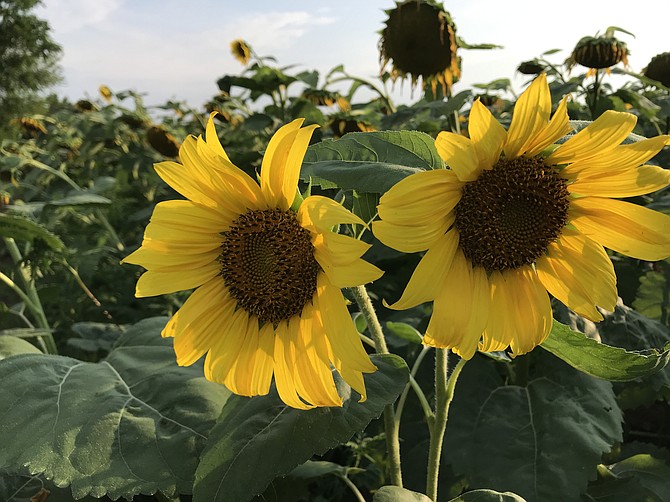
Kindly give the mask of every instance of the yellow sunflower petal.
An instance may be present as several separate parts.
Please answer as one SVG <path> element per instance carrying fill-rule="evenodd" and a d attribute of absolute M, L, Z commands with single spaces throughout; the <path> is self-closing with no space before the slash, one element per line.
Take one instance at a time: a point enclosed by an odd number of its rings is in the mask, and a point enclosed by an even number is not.
<path fill-rule="evenodd" d="M 195 204 L 190 201 L 184 200 L 170 200 L 157 203 L 154 208 L 151 220 L 153 222 L 158 221 L 166 223 L 172 223 L 179 227 L 196 228 L 202 231 L 207 231 L 211 233 L 219 233 L 227 229 L 230 221 L 224 218 L 219 211 Z M 231 215 L 233 219 L 238 215 Z"/>
<path fill-rule="evenodd" d="M 220 266 L 216 261 L 199 268 L 182 272 L 178 271 L 163 272 L 150 270 L 144 273 L 138 280 L 136 287 L 136 297 L 140 298 L 143 297 L 161 295 L 191 289 L 200 286 L 220 273 Z"/>
<path fill-rule="evenodd" d="M 200 253 L 167 253 L 163 251 L 153 249 L 149 246 L 143 246 L 124 259 L 124 263 L 130 263 L 140 265 L 149 270 L 160 272 L 178 272 L 183 271 L 184 273 L 205 267 L 216 261 L 220 253 L 219 249 L 215 248 L 209 251 Z"/>
<path fill-rule="evenodd" d="M 215 208 L 219 206 L 217 194 L 210 188 L 212 183 L 211 176 L 193 170 L 183 165 L 170 161 L 157 163 L 154 167 L 157 173 L 166 183 L 183 196 L 192 201 L 205 206 Z"/>
<path fill-rule="evenodd" d="M 294 408 L 306 410 L 315 407 L 306 403 L 299 398 L 294 380 L 295 362 L 295 351 L 288 337 L 288 322 L 280 322 L 275 331 L 274 366 L 276 387 L 279 395 L 283 402 Z"/>
<path fill-rule="evenodd" d="M 232 318 L 236 303 L 229 295 L 220 277 L 216 277 L 196 290 L 170 319 L 161 333 L 163 337 L 174 337 L 174 348 L 178 364 L 182 366 L 190 366 L 215 345 L 221 334 L 230 331 L 226 325 Z"/>
<path fill-rule="evenodd" d="M 328 350 L 329 357 L 338 372 L 344 381 L 348 383 L 354 390 L 360 394 L 359 402 L 364 402 L 367 398 L 367 392 L 365 386 L 364 378 L 362 372 L 351 368 L 345 364 L 340 358 L 336 356 L 327 337 L 325 339 Z"/>
<path fill-rule="evenodd" d="M 273 373 L 274 330 L 271 324 L 267 324 L 259 331 L 257 319 L 252 318 L 248 324 L 246 333 L 238 335 L 243 338 L 239 351 L 222 383 L 235 394 L 246 396 L 266 395 L 269 391 Z"/>
<path fill-rule="evenodd" d="M 628 256 L 644 260 L 653 261 L 664 259 L 670 256 L 670 217 L 664 214 L 634 204 L 612 199 L 593 197 L 583 197 L 572 201 L 569 210 L 569 221 L 581 232 L 603 246 Z"/>
<path fill-rule="evenodd" d="M 345 223 L 366 224 L 360 218 L 335 201 L 329 198 L 321 196 L 309 196 L 303 201 L 298 210 L 297 217 L 299 222 L 302 227 L 315 232 L 329 232 L 334 226 Z"/>
<path fill-rule="evenodd" d="M 315 297 L 315 307 L 320 313 L 323 322 L 323 326 L 333 351 L 337 358 L 341 360 L 343 364 L 351 369 L 367 373 L 373 372 L 377 369 L 370 360 L 368 355 L 364 349 L 357 330 L 346 307 L 341 291 L 328 283 L 324 276 L 320 275 L 317 280 L 317 291 Z"/>
<path fill-rule="evenodd" d="M 430 247 L 417 266 L 399 300 L 388 307 L 397 310 L 402 310 L 414 307 L 422 303 L 434 300 L 442 289 L 444 284 L 459 242 L 457 230 L 452 229 L 441 237 Z"/>
<path fill-rule="evenodd" d="M 636 168 L 609 170 L 591 174 L 586 172 L 580 176 L 572 183 L 567 186 L 569 191 L 576 194 L 603 197 L 631 197 L 650 193 L 670 185 L 670 170 L 651 165 L 644 165 Z"/>
<path fill-rule="evenodd" d="M 411 253 L 423 251 L 428 249 L 433 246 L 438 239 L 443 236 L 452 225 L 455 220 L 455 213 L 452 212 L 445 217 L 441 218 L 433 224 L 417 225 L 396 225 L 383 220 L 373 222 L 373 233 L 379 240 L 387 246 L 402 252 Z"/>
<path fill-rule="evenodd" d="M 250 321 L 249 316 L 244 310 L 240 309 L 230 314 L 228 310 L 225 317 L 219 315 L 212 329 L 217 329 L 219 333 L 205 358 L 204 373 L 207 380 L 223 384 L 227 377 L 245 342 L 245 338 L 250 328 Z M 257 319 L 254 320 L 257 330 Z"/>
<path fill-rule="evenodd" d="M 294 376 L 294 380 L 299 395 L 306 401 L 317 406 L 342 406 L 342 400 L 337 391 L 334 381 L 323 329 L 318 318 L 313 315 L 313 309 L 306 307 L 298 321 L 289 322 L 288 333 L 289 338 L 296 348 L 296 364 Z"/>
<path fill-rule="evenodd" d="M 525 153 L 528 146 L 532 144 L 547 126 L 551 112 L 551 98 L 546 78 L 546 74 L 542 73 L 537 77 L 518 99 L 513 111 L 512 120 L 507 135 L 507 141 L 504 147 L 505 156 L 509 159 L 515 158 Z"/>
<path fill-rule="evenodd" d="M 570 138 L 556 149 L 546 160 L 548 164 L 553 165 L 581 161 L 595 157 L 602 157 L 609 150 L 619 145 L 633 130 L 637 121 L 636 117 L 632 114 L 608 110 L 589 125 Z"/>
<path fill-rule="evenodd" d="M 299 174 L 303 159 L 313 132 L 317 125 L 300 128 L 305 119 L 297 119 L 278 130 L 273 136 L 269 143 L 262 162 L 260 178 L 262 190 L 270 207 L 277 207 L 281 209 L 288 209 L 295 198 Z"/>
<path fill-rule="evenodd" d="M 209 117 L 206 128 L 206 142 L 207 146 L 211 149 L 214 154 L 222 158 L 227 162 L 232 164 L 221 144 L 215 129 L 214 118 L 217 114 L 217 112 L 212 112 Z"/>
<path fill-rule="evenodd" d="M 551 244 L 547 250 L 547 254 L 536 261 L 537 274 L 544 287 L 557 299 L 580 315 L 594 321 L 601 321 L 603 317 L 595 306 L 600 306 L 608 310 L 613 310 L 617 300 L 616 279 L 613 266 L 603 247 L 577 232 L 563 233 L 560 240 Z"/>
<path fill-rule="evenodd" d="M 569 118 L 567 108 L 568 97 L 566 96 L 559 104 L 547 127 L 542 130 L 534 137 L 532 141 L 525 146 L 525 155 L 530 156 L 535 156 L 564 136 L 573 129 L 569 122 Z"/>
<path fill-rule="evenodd" d="M 447 132 L 440 132 L 435 141 L 435 146 L 440 156 L 456 175 L 460 181 L 464 182 L 476 180 L 480 173 L 482 168 L 479 164 L 478 155 L 473 143 L 470 139 L 455 133 Z"/>
<path fill-rule="evenodd" d="M 611 171 L 634 169 L 648 161 L 652 158 L 666 145 L 670 144 L 670 136 L 659 136 L 652 138 L 643 140 L 609 149 L 596 156 L 582 161 L 578 160 L 564 167 L 561 171 L 561 176 L 567 179 L 572 180 L 577 179 L 581 176 L 587 176 L 598 175 Z"/>
<path fill-rule="evenodd" d="M 490 291 L 490 300 L 488 321 L 479 346 L 479 350 L 486 352 L 492 352 L 505 350 L 511 342 L 515 331 L 514 320 L 510 313 L 517 308 L 514 302 L 513 293 L 510 289 L 504 276 L 498 271 L 493 271 L 489 277 Z"/>
<path fill-rule="evenodd" d="M 340 266 L 333 265 L 329 257 L 317 252 L 314 257 L 322 268 L 330 283 L 337 288 L 343 288 L 352 287 L 373 282 L 383 275 L 383 271 L 377 267 L 364 260 L 359 259 L 352 263 Z"/>
<path fill-rule="evenodd" d="M 329 232 L 325 232 L 315 235 L 312 241 L 317 255 L 320 254 L 327 256 L 329 263 L 335 266 L 344 266 L 356 262 L 372 245 L 365 242 L 346 235 Z"/>
<path fill-rule="evenodd" d="M 480 267 L 473 269 L 461 250 L 457 250 L 445 281 L 434 303 L 433 313 L 423 340 L 423 344 L 443 348 L 450 348 L 464 359 L 470 359 L 476 351 L 482 333 L 487 323 L 489 307 L 489 286 L 484 269 Z"/>
<path fill-rule="evenodd" d="M 521 355 L 529 352 L 544 341 L 550 333 L 552 325 L 552 312 L 549 297 L 536 272 L 530 266 L 524 266 L 517 269 L 504 272 L 510 290 L 514 292 L 515 304 L 509 313 L 514 319 L 515 330 L 510 345 L 513 356 Z"/>
<path fill-rule="evenodd" d="M 418 193 L 423 200 L 430 200 L 430 203 L 439 203 L 441 198 L 445 195 L 455 191 L 459 191 L 463 184 L 458 178 L 455 172 L 445 169 L 435 169 L 415 173 L 403 179 L 391 187 L 380 199 L 379 207 L 381 211 L 391 210 L 401 206 L 414 204 Z M 384 212 L 379 215 L 385 218 Z"/>
<path fill-rule="evenodd" d="M 503 145 L 507 137 L 507 133 L 503 127 L 493 116 L 486 106 L 483 105 L 478 99 L 474 103 L 470 111 L 468 132 L 470 137 L 473 142 L 479 160 L 479 164 L 482 169 L 491 169 L 499 159 Z"/>

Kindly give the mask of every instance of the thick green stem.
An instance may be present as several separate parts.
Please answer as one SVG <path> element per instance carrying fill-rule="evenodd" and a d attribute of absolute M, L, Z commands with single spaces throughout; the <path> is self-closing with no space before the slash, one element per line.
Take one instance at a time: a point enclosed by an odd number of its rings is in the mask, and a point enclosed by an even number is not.
<path fill-rule="evenodd" d="M 462 359 L 458 362 L 451 375 L 447 381 L 448 365 L 448 349 L 436 349 L 435 364 L 435 382 L 436 404 L 435 417 L 430 441 L 426 492 L 431 500 L 437 501 L 439 471 L 442 451 L 442 446 L 446 429 L 449 409 L 454 393 L 456 382 L 466 360 Z"/>
<path fill-rule="evenodd" d="M 392 404 L 387 404 L 384 409 L 383 415 L 385 430 L 387 451 L 389 459 L 389 464 L 391 481 L 395 486 L 403 487 L 400 454 L 399 436 L 395 424 L 395 412 Z M 383 330 L 376 314 L 370 298 L 364 286 L 358 286 L 351 289 L 358 306 L 366 321 L 369 330 L 376 347 L 377 352 L 383 354 L 390 354 L 384 337 Z"/>

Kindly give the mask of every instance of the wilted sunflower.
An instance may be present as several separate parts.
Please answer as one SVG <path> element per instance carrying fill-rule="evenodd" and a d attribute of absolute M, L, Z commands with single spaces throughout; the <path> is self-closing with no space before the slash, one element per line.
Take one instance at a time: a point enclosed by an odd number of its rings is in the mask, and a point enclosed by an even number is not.
<path fill-rule="evenodd" d="M 604 35 L 595 37 L 587 36 L 579 40 L 566 62 L 569 69 L 572 68 L 576 63 L 589 69 L 587 76 L 594 75 L 598 69 L 607 69 L 608 75 L 611 67 L 622 61 L 626 67 L 628 65 L 628 61 L 627 57 L 629 53 L 626 43 L 614 37 L 612 29 L 608 29 Z"/>
<path fill-rule="evenodd" d="M 653 57 L 647 66 L 643 71 L 644 76 L 661 83 L 664 87 L 670 87 L 670 52 L 664 52 Z"/>
<path fill-rule="evenodd" d="M 391 78 L 395 80 L 409 75 L 414 85 L 421 76 L 424 86 L 429 86 L 435 95 L 438 83 L 445 95 L 455 81 L 460 77 L 460 66 L 457 54 L 456 26 L 448 13 L 441 4 L 431 0 L 407 0 L 386 11 L 388 18 L 382 31 L 379 46 L 382 71 L 392 60 Z"/>
<path fill-rule="evenodd" d="M 222 383 L 236 394 L 248 396 L 268 394 L 273 374 L 280 397 L 290 406 L 304 409 L 316 406 L 339 406 L 343 403 L 335 387 L 331 366 L 365 399 L 366 395 L 363 374 L 376 371 L 363 347 L 339 288 L 361 285 L 377 279 L 383 272 L 360 258 L 370 245 L 332 230 L 339 224 L 364 222 L 334 201 L 320 196 L 296 197 L 299 170 L 315 126 L 301 128 L 302 118 L 279 129 L 269 143 L 260 170 L 260 184 L 231 163 L 217 136 L 211 114 L 204 138 L 187 137 L 178 153 L 183 165 L 165 161 L 154 166 L 162 179 L 188 199 L 157 203 L 141 246 L 123 261 L 140 265 L 148 269 L 137 282 L 136 297 L 146 297 L 197 288 L 167 324 L 161 335 L 173 338 L 178 365 L 191 365 L 205 354 L 205 378 Z"/>
<path fill-rule="evenodd" d="M 603 319 L 596 306 L 612 311 L 617 300 L 616 276 L 604 247 L 641 260 L 659 260 L 670 256 L 670 217 L 634 204 L 612 199 L 647 194 L 670 184 L 670 171 L 644 164 L 670 142 L 670 136 L 661 136 L 621 146 L 636 124 L 635 115 L 609 111 L 554 149 L 551 145 L 570 131 L 565 98 L 550 121 L 551 97 L 544 73 L 519 97 L 508 132 L 501 126 L 483 104 L 475 102 L 470 113 L 469 138 L 449 132 L 440 133 L 436 141 L 437 150 L 450 169 L 426 171 L 406 177 L 381 197 L 378 211 L 381 221 L 373 223 L 373 232 L 383 243 L 403 252 L 426 251 L 400 299 L 391 308 L 406 309 L 431 300 L 435 303 L 423 343 L 452 349 L 464 358 L 471 358 L 477 349 L 496 352 L 510 347 L 514 355 L 527 353 L 547 337 L 553 324 L 548 292 L 579 314 L 594 321 Z"/>

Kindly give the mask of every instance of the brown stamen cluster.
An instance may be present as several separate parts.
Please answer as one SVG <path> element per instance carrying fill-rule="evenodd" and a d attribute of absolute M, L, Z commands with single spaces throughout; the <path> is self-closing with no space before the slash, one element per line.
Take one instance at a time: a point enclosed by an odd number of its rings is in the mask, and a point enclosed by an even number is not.
<path fill-rule="evenodd" d="M 293 211 L 279 209 L 250 210 L 238 217 L 227 231 L 222 233 L 224 239 L 219 260 L 221 264 L 221 275 L 232 296 L 243 309 L 258 316 L 261 321 L 275 324 L 300 314 L 306 303 L 311 300 L 316 290 L 316 280 L 320 268 L 314 256 L 314 250 L 309 231 L 300 225 Z"/>
<path fill-rule="evenodd" d="M 522 157 L 510 160 L 502 159 L 490 170 L 484 170 L 477 180 L 466 184 L 463 188 L 462 197 L 455 209 L 456 215 L 455 225 L 460 234 L 460 245 L 465 255 L 474 265 L 483 267 L 488 271 L 513 269 L 535 262 L 558 237 L 566 223 L 569 205 L 569 193 L 564 180 L 539 157 Z"/>

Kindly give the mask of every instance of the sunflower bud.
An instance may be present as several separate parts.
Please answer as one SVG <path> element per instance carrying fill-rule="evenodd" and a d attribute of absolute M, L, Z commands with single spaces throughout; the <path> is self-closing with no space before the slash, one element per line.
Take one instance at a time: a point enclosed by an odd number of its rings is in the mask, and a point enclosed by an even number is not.
<path fill-rule="evenodd" d="M 413 86 L 421 76 L 424 87 L 430 86 L 435 92 L 437 84 L 441 85 L 444 95 L 448 92 L 452 85 L 460 76 L 460 66 L 457 52 L 456 27 L 450 15 L 441 5 L 431 0 L 407 0 L 401 3 L 397 3 L 395 8 L 387 11 L 388 15 L 379 45 L 382 73 L 390 61 L 392 61 L 390 76 L 393 81 L 409 75 Z"/>
<path fill-rule="evenodd" d="M 643 75 L 648 78 L 659 82 L 666 87 L 670 87 L 670 52 L 666 52 L 657 55 L 652 58 L 647 67 L 643 69 Z"/>

